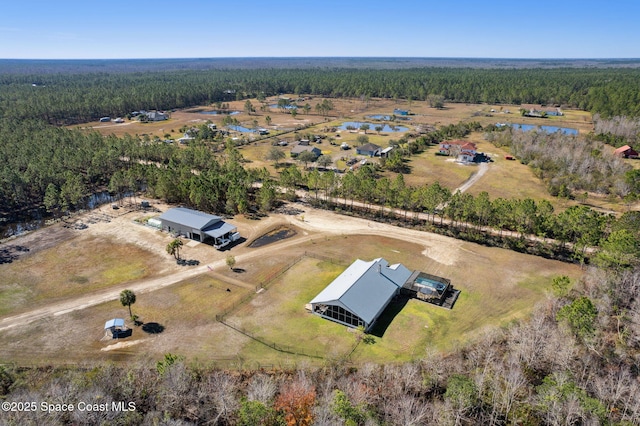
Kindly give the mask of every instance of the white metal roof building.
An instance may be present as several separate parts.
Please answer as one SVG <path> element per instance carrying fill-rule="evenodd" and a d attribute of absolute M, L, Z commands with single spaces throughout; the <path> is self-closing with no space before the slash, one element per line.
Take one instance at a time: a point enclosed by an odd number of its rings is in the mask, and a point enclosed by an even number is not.
<path fill-rule="evenodd" d="M 204 241 L 208 238 L 213 238 L 216 244 L 221 238 L 229 238 L 229 236 L 237 231 L 236 226 L 223 221 L 221 217 L 182 207 L 170 209 L 157 218 L 162 222 L 162 229 L 172 233 L 183 235 L 188 238 L 200 241 Z"/>
<path fill-rule="evenodd" d="M 366 332 L 371 328 L 392 299 L 398 294 L 403 286 L 412 276 L 412 272 L 401 264 L 390 265 L 385 259 L 379 258 L 369 262 L 358 259 L 352 264 L 310 302 L 312 312 L 324 318 L 352 327 L 363 326 Z"/>

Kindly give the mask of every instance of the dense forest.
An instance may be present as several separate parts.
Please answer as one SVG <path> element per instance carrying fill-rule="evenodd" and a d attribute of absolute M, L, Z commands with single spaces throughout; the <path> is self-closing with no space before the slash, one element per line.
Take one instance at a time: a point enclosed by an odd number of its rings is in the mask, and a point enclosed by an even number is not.
<path fill-rule="evenodd" d="M 95 120 L 102 116 L 124 116 L 134 110 L 147 109 L 167 110 L 260 95 L 269 96 L 281 93 L 311 94 L 329 97 L 370 97 L 424 100 L 430 95 L 439 95 L 449 102 L 508 104 L 527 103 L 575 107 L 605 116 L 640 116 L 640 90 L 637 84 L 640 70 L 622 68 L 600 69 L 479 69 L 457 68 L 423 68 L 419 69 L 256 69 L 183 70 L 158 72 L 58 74 L 0 74 L 0 117 L 21 120 L 29 118 L 40 118 L 52 124 L 71 124 Z"/>

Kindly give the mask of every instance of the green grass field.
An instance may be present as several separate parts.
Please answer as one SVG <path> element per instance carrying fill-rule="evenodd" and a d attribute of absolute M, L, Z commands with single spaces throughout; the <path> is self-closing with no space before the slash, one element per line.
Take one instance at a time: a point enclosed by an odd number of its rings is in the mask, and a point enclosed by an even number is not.
<path fill-rule="evenodd" d="M 486 326 L 500 326 L 529 314 L 537 302 L 542 300 L 549 289 L 552 277 L 565 274 L 575 278 L 581 274 L 578 267 L 503 250 L 462 243 L 459 248 L 465 259 L 460 259 L 460 264 L 443 265 L 423 255 L 419 246 L 395 240 L 384 239 L 380 241 L 375 237 L 348 237 L 344 242 L 347 247 L 363 247 L 357 251 L 358 257 L 369 260 L 373 257 L 370 252 L 383 253 L 390 262 L 401 261 L 408 267 L 436 273 L 451 279 L 454 286 L 463 291 L 452 311 L 415 300 L 409 301 L 398 313 L 392 304 L 381 321 L 384 329 L 371 345 L 360 344 L 352 356 L 352 360 L 358 362 L 386 362 L 405 361 L 422 355 L 428 347 L 446 351 L 461 343 L 471 339 Z M 306 257 L 275 282 L 264 292 L 230 316 L 229 321 L 247 330 L 264 341 L 277 343 L 281 347 L 312 354 L 321 353 L 330 359 L 344 356 L 350 352 L 357 336 L 344 326 L 307 313 L 303 306 L 347 267 Z M 244 348 L 241 357 L 252 360 L 257 354 L 262 362 L 277 362 L 280 355 L 263 344 L 253 342 Z M 340 241 L 317 243 L 318 252 L 332 251 Z"/>

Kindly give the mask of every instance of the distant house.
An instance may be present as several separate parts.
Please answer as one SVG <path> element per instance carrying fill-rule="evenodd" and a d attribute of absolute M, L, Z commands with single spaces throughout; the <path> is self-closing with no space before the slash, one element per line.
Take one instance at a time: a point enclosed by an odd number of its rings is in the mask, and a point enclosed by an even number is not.
<path fill-rule="evenodd" d="M 449 280 L 431 275 L 418 271 L 412 271 L 401 264 L 390 265 L 384 258 L 378 258 L 368 262 L 358 259 L 353 263 L 313 299 L 306 307 L 314 314 L 352 328 L 363 327 L 365 331 L 369 331 L 392 300 L 397 296 L 401 294 L 439 305 L 451 308 L 459 292 L 451 287 Z"/>
<path fill-rule="evenodd" d="M 362 155 L 375 156 L 380 154 L 381 147 L 375 144 L 371 143 L 368 143 L 356 148 L 356 150 L 357 154 Z"/>
<path fill-rule="evenodd" d="M 473 162 L 477 153 L 477 148 L 475 144 L 471 142 L 460 140 L 456 140 L 452 141 L 444 141 L 439 144 L 439 154 L 444 155 L 457 156 L 457 161 L 464 162 Z"/>
<path fill-rule="evenodd" d="M 168 116 L 166 113 L 155 111 L 150 111 L 152 112 L 147 112 L 146 114 L 148 121 L 159 121 L 168 120 Z"/>
<path fill-rule="evenodd" d="M 638 158 L 639 154 L 628 145 L 621 146 L 623 147 L 618 148 L 614 151 L 614 155 L 621 157 L 628 158 Z"/>
<path fill-rule="evenodd" d="M 235 226 L 223 221 L 221 217 L 182 207 L 170 209 L 158 217 L 162 229 L 168 232 L 184 236 L 187 238 L 202 242 L 212 242 L 215 248 L 219 248 L 240 237 Z"/>
<path fill-rule="evenodd" d="M 307 151 L 313 153 L 317 159 L 322 153 L 319 148 L 310 146 L 308 145 L 298 144 L 291 149 L 290 153 L 291 157 L 296 157 L 303 152 Z"/>

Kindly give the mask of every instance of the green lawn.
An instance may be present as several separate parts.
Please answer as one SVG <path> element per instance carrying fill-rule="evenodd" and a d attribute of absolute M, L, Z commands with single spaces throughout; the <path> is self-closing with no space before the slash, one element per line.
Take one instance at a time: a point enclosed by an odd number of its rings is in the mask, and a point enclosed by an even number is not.
<path fill-rule="evenodd" d="M 373 258 L 372 252 L 383 253 L 390 262 L 401 261 L 411 269 L 418 269 L 450 278 L 455 287 L 463 291 L 452 311 L 416 300 L 411 300 L 403 306 L 391 304 L 379 322 L 383 326 L 372 329 L 375 344 L 360 344 L 352 356 L 352 360 L 358 362 L 389 362 L 404 361 L 421 356 L 428 347 L 447 351 L 457 344 L 471 339 L 486 326 L 499 326 L 529 314 L 537 302 L 543 300 L 554 276 L 566 274 L 576 279 L 580 274 L 579 267 L 522 254 L 465 243 L 460 243 L 460 250 L 464 257 L 459 263 L 445 266 L 424 256 L 416 245 L 399 241 L 372 237 L 344 238 L 345 247 L 358 247 L 356 251 L 359 258 L 369 260 Z M 280 348 L 323 354 L 330 359 L 343 356 L 351 351 L 357 335 L 342 325 L 309 314 L 303 307 L 328 284 L 345 269 L 346 265 L 337 265 L 311 258 L 305 258 L 272 284 L 268 290 L 234 313 L 229 320 L 266 342 L 275 342 Z M 277 362 L 281 354 L 258 342 L 252 342 L 241 350 L 243 359 L 272 363 Z M 338 239 L 317 245 L 317 250 L 326 253 L 342 243 Z"/>

